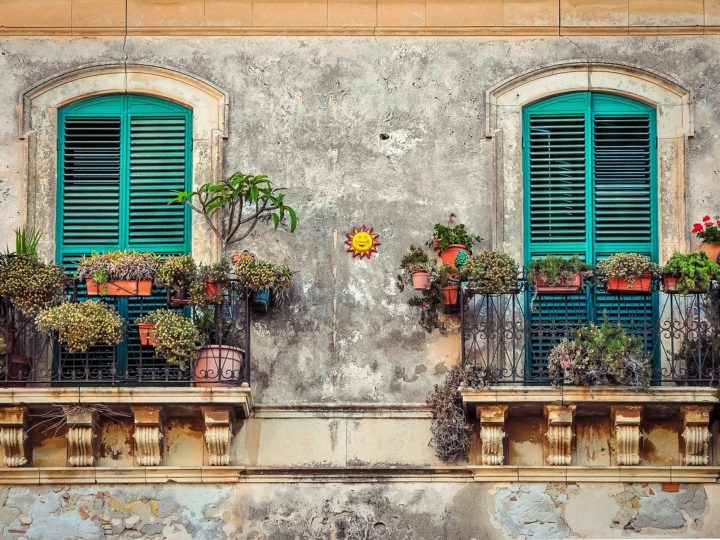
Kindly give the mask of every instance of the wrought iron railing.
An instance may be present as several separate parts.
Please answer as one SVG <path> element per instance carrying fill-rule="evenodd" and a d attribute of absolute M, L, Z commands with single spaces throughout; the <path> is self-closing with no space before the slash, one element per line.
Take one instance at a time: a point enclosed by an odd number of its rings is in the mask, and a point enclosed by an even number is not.
<path fill-rule="evenodd" d="M 185 368 L 170 364 L 156 355 L 152 346 L 141 345 L 135 319 L 160 307 L 182 310 L 194 319 L 203 315 L 194 307 L 175 303 L 170 293 L 165 301 L 163 293 L 151 297 L 116 298 L 110 297 L 93 297 L 117 306 L 118 302 L 132 302 L 132 306 L 124 306 L 129 315 L 123 342 L 118 346 L 96 345 L 85 352 L 70 354 L 62 348 L 53 336 L 39 331 L 30 317 L 26 317 L 0 301 L 0 333 L 9 343 L 5 354 L 0 354 L 0 386 L 185 386 L 193 384 L 197 386 L 218 385 L 235 386 L 251 382 L 251 309 L 252 295 L 235 280 L 230 280 L 222 289 L 215 302 L 206 306 L 204 313 L 207 322 L 202 332 L 204 345 L 200 350 L 200 361 Z M 82 285 L 68 288 L 68 301 L 83 301 Z"/>
<path fill-rule="evenodd" d="M 579 294 L 536 294 L 527 279 L 520 279 L 516 290 L 508 294 L 475 294 L 471 289 L 461 288 L 459 302 L 460 306 L 462 362 L 481 384 L 549 384 L 547 357 L 552 347 L 571 334 L 579 325 L 606 320 L 612 323 L 618 323 L 642 340 L 643 346 L 652 359 L 652 384 L 663 384 L 716 386 L 720 381 L 720 284 L 714 282 L 709 291 L 702 294 L 667 294 L 661 291 L 659 281 L 654 281 L 652 293 L 645 295 L 621 295 L 608 293 L 599 282 L 587 281 Z"/>

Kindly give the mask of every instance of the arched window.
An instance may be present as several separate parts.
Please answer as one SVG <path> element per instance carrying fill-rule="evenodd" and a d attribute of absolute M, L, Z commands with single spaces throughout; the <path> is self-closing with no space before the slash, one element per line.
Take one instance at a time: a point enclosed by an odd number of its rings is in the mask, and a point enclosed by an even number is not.
<path fill-rule="evenodd" d="M 578 255 L 592 265 L 616 252 L 638 252 L 658 261 L 657 161 L 656 110 L 651 106 L 623 97 L 604 93 L 575 92 L 546 99 L 523 108 L 524 231 L 524 261 L 552 254 L 567 256 Z M 620 300 L 590 289 L 586 294 L 568 298 L 548 296 L 537 300 L 531 313 L 532 337 L 529 371 L 538 373 L 551 347 L 572 327 L 583 322 L 601 320 L 605 315 L 624 324 L 629 330 L 642 336 L 648 349 L 653 347 L 648 331 L 658 309 L 651 297 L 629 296 Z"/>
<path fill-rule="evenodd" d="M 166 254 L 190 253 L 190 215 L 185 205 L 168 205 L 174 190 L 189 191 L 191 184 L 192 129 L 190 109 L 168 101 L 146 96 L 121 94 L 86 99 L 61 108 L 58 114 L 58 182 L 56 246 L 56 261 L 72 270 L 82 255 L 120 249 L 130 249 Z M 134 325 L 128 324 L 128 341 L 119 347 L 116 356 L 118 373 L 134 369 L 141 363 L 140 350 Z M 143 308 L 145 312 L 153 304 L 164 304 L 164 295 L 159 293 L 152 299 L 116 299 L 116 308 L 131 323 Z M 107 358 L 108 351 L 99 349 L 96 353 L 99 369 L 103 358 Z M 65 368 L 71 367 L 73 359 L 64 355 Z"/>

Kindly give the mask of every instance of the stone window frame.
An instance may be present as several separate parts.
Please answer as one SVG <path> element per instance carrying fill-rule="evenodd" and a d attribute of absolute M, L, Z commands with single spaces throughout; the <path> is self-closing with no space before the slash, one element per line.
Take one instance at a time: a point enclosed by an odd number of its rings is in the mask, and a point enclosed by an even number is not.
<path fill-rule="evenodd" d="M 27 225 L 41 231 L 42 235 L 38 251 L 42 258 L 54 261 L 56 250 L 57 171 L 57 146 L 58 136 L 57 113 L 59 108 L 81 100 L 102 95 L 130 93 L 161 98 L 184 105 L 192 110 L 192 181 L 194 187 L 219 178 L 223 169 L 224 141 L 228 135 L 229 94 L 211 83 L 188 73 L 150 65 L 113 64 L 85 67 L 71 71 L 45 81 L 22 93 L 18 104 L 19 138 L 25 140 L 27 161 Z M 220 259 L 220 244 L 202 219 L 192 219 L 192 255 L 200 260 L 213 261 Z"/>
<path fill-rule="evenodd" d="M 522 225 L 523 205 L 522 116 L 523 107 L 539 100 L 570 92 L 583 91 L 604 92 L 623 96 L 654 106 L 657 112 L 657 128 L 659 253 L 661 262 L 665 261 L 676 251 L 687 251 L 690 246 L 686 223 L 686 139 L 695 135 L 690 107 L 691 95 L 688 90 L 666 77 L 650 71 L 623 65 L 596 63 L 565 63 L 527 72 L 501 83 L 486 92 L 486 137 L 495 141 L 496 168 L 495 201 L 495 217 L 493 227 L 493 247 L 504 251 L 518 260 L 522 260 L 524 236 Z"/>

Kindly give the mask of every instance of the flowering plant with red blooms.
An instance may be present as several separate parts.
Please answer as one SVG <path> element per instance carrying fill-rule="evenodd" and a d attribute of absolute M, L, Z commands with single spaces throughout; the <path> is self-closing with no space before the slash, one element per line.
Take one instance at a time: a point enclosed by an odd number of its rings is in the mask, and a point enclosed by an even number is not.
<path fill-rule="evenodd" d="M 693 226 L 692 231 L 704 244 L 711 244 L 720 243 L 720 216 L 716 216 L 712 217 L 708 215 L 704 215 L 700 223 L 695 223 Z"/>

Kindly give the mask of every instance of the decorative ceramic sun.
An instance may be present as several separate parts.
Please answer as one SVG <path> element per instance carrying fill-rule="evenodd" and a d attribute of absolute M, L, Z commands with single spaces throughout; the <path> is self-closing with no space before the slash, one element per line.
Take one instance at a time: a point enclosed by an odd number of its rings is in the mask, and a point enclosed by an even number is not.
<path fill-rule="evenodd" d="M 370 258 L 373 253 L 377 253 L 377 247 L 381 243 L 378 241 L 379 235 L 373 232 L 373 228 L 367 228 L 364 224 L 360 228 L 354 227 L 351 232 L 346 234 L 346 239 L 345 244 L 348 246 L 346 251 L 352 254 L 354 258 Z"/>

